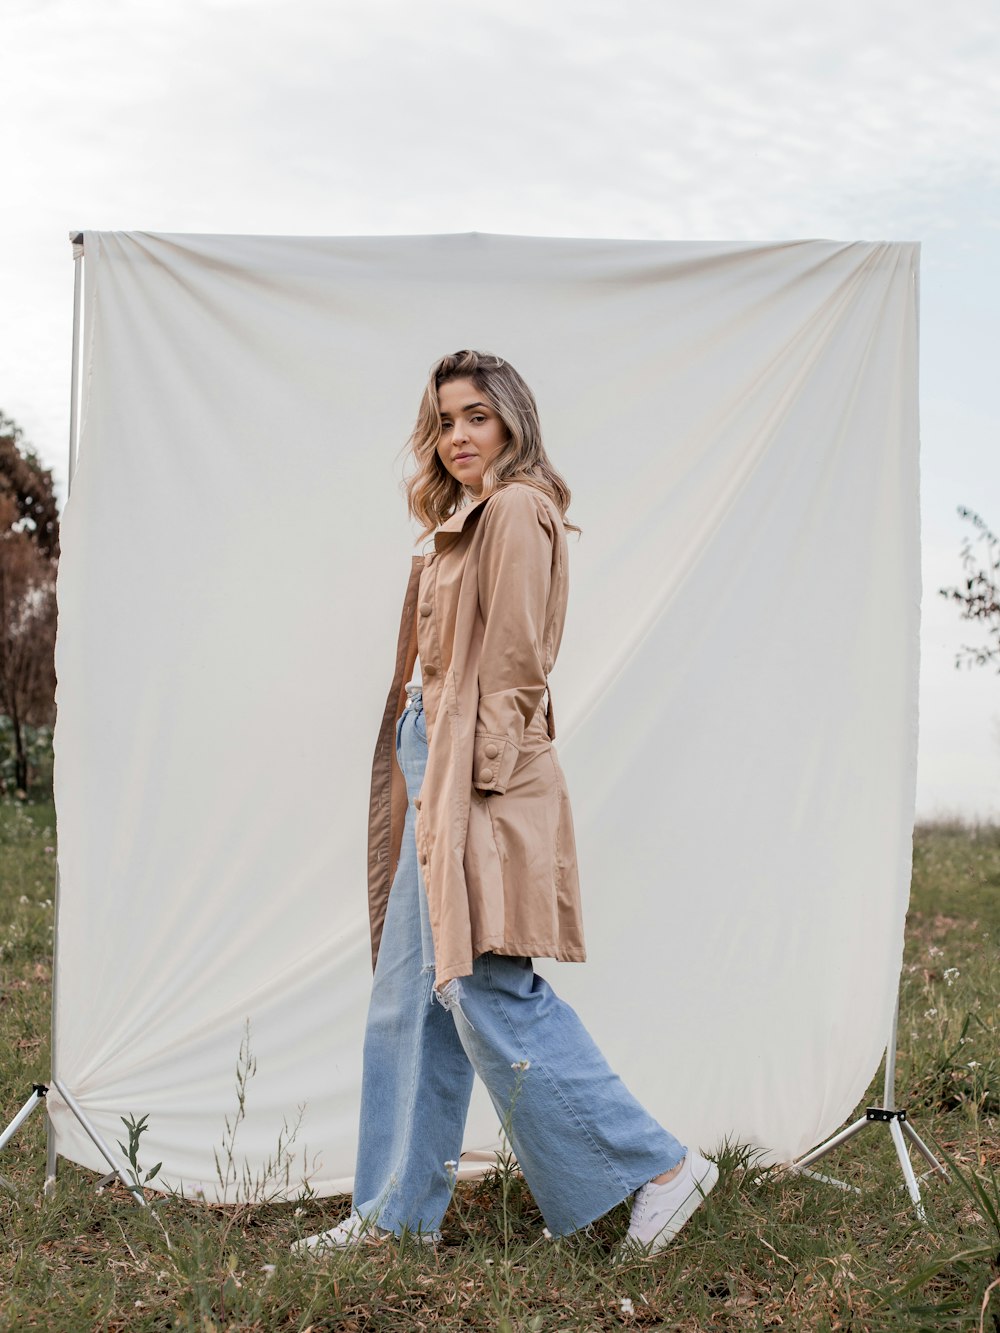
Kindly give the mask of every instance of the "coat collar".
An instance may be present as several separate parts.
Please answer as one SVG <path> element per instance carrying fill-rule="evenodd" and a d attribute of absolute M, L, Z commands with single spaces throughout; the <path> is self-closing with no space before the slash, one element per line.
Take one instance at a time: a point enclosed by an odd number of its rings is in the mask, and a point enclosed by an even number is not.
<path fill-rule="evenodd" d="M 469 518 L 488 502 L 489 496 L 462 507 L 458 510 L 439 526 L 434 535 L 435 552 L 439 553 L 458 540 Z"/>

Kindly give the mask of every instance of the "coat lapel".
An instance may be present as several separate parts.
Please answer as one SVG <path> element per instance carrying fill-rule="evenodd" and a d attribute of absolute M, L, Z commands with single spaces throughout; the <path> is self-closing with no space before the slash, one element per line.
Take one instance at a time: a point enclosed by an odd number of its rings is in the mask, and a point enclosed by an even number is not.
<path fill-rule="evenodd" d="M 435 551 L 439 553 L 455 543 L 460 537 L 469 518 L 480 511 L 490 497 L 485 497 L 457 511 L 438 528 L 434 535 Z"/>

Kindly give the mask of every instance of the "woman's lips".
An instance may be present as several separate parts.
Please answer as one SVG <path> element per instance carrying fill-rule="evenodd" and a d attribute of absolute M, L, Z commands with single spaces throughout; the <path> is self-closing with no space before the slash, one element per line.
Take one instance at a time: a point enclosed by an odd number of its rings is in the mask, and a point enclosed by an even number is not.
<path fill-rule="evenodd" d="M 471 459 L 475 457 L 475 455 L 469 454 L 460 454 L 456 455 L 454 461 L 457 462 L 463 461 Z"/>

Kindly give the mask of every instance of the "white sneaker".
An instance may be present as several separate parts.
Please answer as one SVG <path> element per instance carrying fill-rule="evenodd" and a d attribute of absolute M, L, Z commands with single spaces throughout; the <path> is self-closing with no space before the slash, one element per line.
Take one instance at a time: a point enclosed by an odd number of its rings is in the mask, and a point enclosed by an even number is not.
<path fill-rule="evenodd" d="M 641 1187 L 635 1194 L 630 1223 L 623 1247 L 624 1254 L 638 1252 L 652 1255 L 667 1246 L 702 1203 L 719 1179 L 718 1167 L 695 1151 L 689 1151 L 677 1176 L 665 1184 L 658 1185 L 651 1182 Z"/>
<path fill-rule="evenodd" d="M 291 1253 L 320 1252 L 327 1250 L 346 1250 L 364 1243 L 370 1243 L 394 1234 L 364 1219 L 358 1212 L 352 1212 L 348 1218 L 330 1230 L 303 1238 L 291 1245 Z M 433 1233 L 423 1234 L 409 1233 L 409 1238 L 426 1245 L 435 1245 L 437 1238 Z"/>
<path fill-rule="evenodd" d="M 376 1239 L 380 1235 L 390 1234 L 371 1224 L 366 1224 L 365 1220 L 358 1212 L 352 1212 L 348 1218 L 330 1230 L 300 1239 L 291 1246 L 291 1253 L 336 1249 L 342 1250 L 352 1248 L 365 1241 Z"/>

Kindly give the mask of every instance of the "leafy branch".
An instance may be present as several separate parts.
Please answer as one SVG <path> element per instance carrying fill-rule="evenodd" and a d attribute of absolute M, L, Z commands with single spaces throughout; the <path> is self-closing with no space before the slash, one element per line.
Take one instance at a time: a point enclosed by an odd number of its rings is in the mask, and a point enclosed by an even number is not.
<path fill-rule="evenodd" d="M 988 642 L 983 646 L 962 645 L 956 656 L 956 667 L 996 663 L 1000 673 L 1000 540 L 988 527 L 983 519 L 971 509 L 959 507 L 958 514 L 976 529 L 976 535 L 965 537 L 961 550 L 961 558 L 965 576 L 964 583 L 938 590 L 941 595 L 958 604 L 962 619 L 977 622 L 986 630 Z"/>

